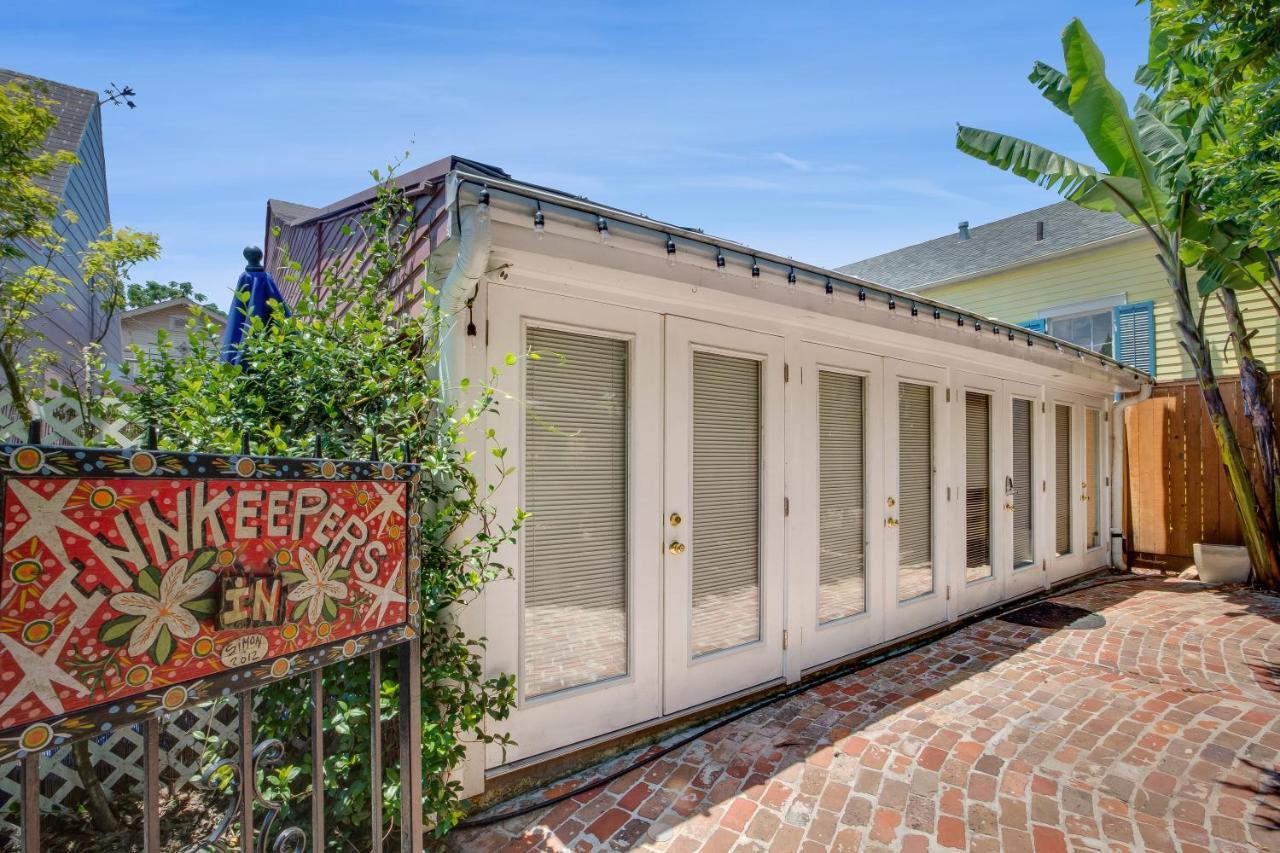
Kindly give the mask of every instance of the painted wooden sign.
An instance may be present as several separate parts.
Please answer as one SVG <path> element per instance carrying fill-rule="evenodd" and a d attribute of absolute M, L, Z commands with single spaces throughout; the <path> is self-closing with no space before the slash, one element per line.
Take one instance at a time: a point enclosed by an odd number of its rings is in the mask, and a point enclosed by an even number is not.
<path fill-rule="evenodd" d="M 411 534 L 418 521 L 411 504 L 417 467 L 378 463 L 0 445 L 0 732 L 22 727 L 21 748 L 40 748 L 33 738 L 52 729 L 35 723 L 144 694 L 155 695 L 169 686 L 207 682 L 224 672 L 277 659 L 263 675 L 279 676 L 288 672 L 288 655 L 415 622 L 407 591 L 416 587 L 417 560 Z"/>

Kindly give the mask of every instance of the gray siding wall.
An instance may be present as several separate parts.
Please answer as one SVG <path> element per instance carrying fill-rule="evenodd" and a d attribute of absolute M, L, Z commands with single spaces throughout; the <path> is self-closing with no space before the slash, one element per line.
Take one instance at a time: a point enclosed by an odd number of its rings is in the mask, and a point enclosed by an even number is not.
<path fill-rule="evenodd" d="M 70 170 L 65 189 L 62 208 L 75 213 L 78 221 L 73 224 L 59 223 L 59 229 L 66 239 L 63 251 L 51 264 L 59 274 L 70 280 L 66 293 L 58 298 L 46 300 L 34 325 L 47 338 L 42 346 L 58 352 L 62 364 L 76 365 L 82 347 L 103 329 L 104 313 L 101 301 L 93 298 L 79 271 L 80 255 L 110 224 L 102 130 L 101 112 L 96 107 L 88 122 L 76 153 L 79 163 Z M 112 363 L 118 363 L 122 356 L 118 319 L 113 319 L 103 343 L 105 357 Z M 28 253 L 32 263 L 44 263 L 46 259 L 32 251 Z M 63 302 L 70 303 L 72 310 L 68 311 L 59 306 Z"/>

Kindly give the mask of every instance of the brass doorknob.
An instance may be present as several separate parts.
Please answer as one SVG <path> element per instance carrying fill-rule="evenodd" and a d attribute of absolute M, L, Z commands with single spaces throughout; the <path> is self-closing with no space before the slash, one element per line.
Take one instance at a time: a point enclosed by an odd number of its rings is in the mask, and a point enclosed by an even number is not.
<path fill-rule="evenodd" d="M 669 522 L 672 527 L 676 527 L 682 523 L 682 518 L 678 512 L 672 512 L 669 517 Z"/>
<path fill-rule="evenodd" d="M 1010 512 L 1015 511 L 1015 506 L 1011 503 L 1007 503 L 1005 506 L 1005 510 Z"/>
<path fill-rule="evenodd" d="M 678 555 L 683 553 L 686 549 L 685 545 L 678 541 L 672 541 L 668 547 L 668 552 L 673 555 Z"/>

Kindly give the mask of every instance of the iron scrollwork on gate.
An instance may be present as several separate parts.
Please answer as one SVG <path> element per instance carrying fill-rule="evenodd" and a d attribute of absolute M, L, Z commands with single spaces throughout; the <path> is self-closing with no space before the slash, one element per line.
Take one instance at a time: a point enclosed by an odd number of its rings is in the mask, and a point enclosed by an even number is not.
<path fill-rule="evenodd" d="M 324 849 L 323 667 L 364 656 L 371 667 L 370 702 L 378 705 L 382 651 L 399 647 L 401 757 L 420 754 L 420 706 L 417 509 L 418 466 L 406 463 L 62 447 L 0 444 L 0 619 L 18 627 L 19 640 L 0 634 L 0 666 L 18 676 L 0 684 L 0 760 L 21 762 L 23 850 L 40 850 L 38 783 L 41 757 L 55 748 L 127 725 L 140 729 L 144 744 L 144 850 L 159 851 L 159 717 L 211 699 L 235 698 L 240 705 L 239 754 L 208 767 L 204 780 L 227 779 L 228 809 L 212 832 L 189 850 L 227 850 L 234 826 L 241 850 L 299 851 Z M 280 740 L 253 741 L 254 690 L 277 681 L 309 674 L 311 686 L 311 833 L 294 826 L 275 829 L 283 805 L 262 796 L 255 777 L 285 756 Z M 401 847 L 421 849 L 420 763 L 409 759 L 402 764 Z M 380 714 L 370 713 L 374 780 L 382 778 Z M 372 850 L 382 849 L 381 796 L 373 799 Z"/>

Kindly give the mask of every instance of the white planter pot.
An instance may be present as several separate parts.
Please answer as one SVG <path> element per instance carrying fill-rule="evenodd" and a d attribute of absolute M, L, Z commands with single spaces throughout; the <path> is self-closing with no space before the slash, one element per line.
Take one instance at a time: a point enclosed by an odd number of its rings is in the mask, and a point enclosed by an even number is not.
<path fill-rule="evenodd" d="M 1251 566 L 1246 547 L 1195 543 L 1193 547 L 1193 555 L 1200 580 L 1207 583 L 1244 583 L 1248 581 Z"/>

